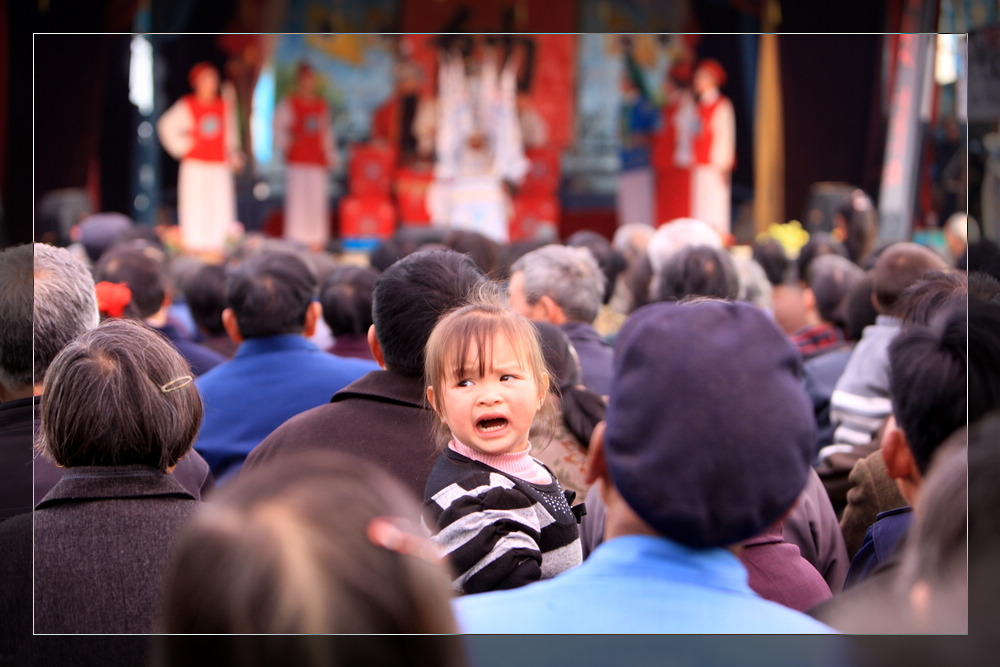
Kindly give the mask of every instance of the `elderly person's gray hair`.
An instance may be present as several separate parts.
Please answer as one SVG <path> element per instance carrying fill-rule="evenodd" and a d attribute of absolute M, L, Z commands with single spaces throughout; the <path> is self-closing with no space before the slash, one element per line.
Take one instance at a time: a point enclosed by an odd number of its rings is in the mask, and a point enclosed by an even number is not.
<path fill-rule="evenodd" d="M 67 250 L 42 243 L 19 245 L 0 252 L 0 320 L 0 381 L 11 390 L 22 389 L 43 382 L 49 365 L 61 349 L 80 334 L 97 326 L 99 319 L 93 278 L 85 265 Z"/>
<path fill-rule="evenodd" d="M 529 304 L 535 304 L 544 296 L 548 296 L 562 309 L 568 320 L 592 323 L 599 313 L 605 289 L 605 277 L 592 253 L 586 248 L 551 244 L 537 249 L 524 255 L 513 263 L 511 273 L 522 272 L 524 296 Z"/>
<path fill-rule="evenodd" d="M 645 252 L 648 246 L 649 241 L 656 230 L 650 225 L 643 223 L 627 223 L 617 228 L 613 237 L 612 246 L 627 257 L 632 253 Z"/>
<path fill-rule="evenodd" d="M 647 247 L 647 252 L 654 274 L 659 274 L 671 256 L 682 248 L 690 246 L 707 246 L 721 249 L 723 245 L 722 240 L 718 232 L 706 222 L 692 218 L 680 218 L 658 227 L 649 240 Z"/>
<path fill-rule="evenodd" d="M 740 279 L 740 284 L 738 300 L 748 302 L 768 311 L 773 311 L 773 288 L 762 266 L 751 257 L 745 257 L 733 255 L 734 262 Z"/>

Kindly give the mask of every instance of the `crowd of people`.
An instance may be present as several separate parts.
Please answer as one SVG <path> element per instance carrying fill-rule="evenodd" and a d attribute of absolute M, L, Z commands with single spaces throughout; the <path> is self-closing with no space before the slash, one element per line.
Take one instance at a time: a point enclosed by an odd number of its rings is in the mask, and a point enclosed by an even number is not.
<path fill-rule="evenodd" d="M 451 633 L 966 634 L 993 613 L 998 587 L 991 560 L 1000 543 L 992 518 L 997 486 L 988 477 L 1000 462 L 1000 249 L 985 239 L 947 256 L 910 241 L 877 246 L 856 229 L 850 246 L 818 233 L 793 257 L 773 239 L 731 249 L 722 230 L 691 218 L 659 226 L 624 225 L 612 240 L 584 231 L 564 240 L 501 244 L 477 232 L 404 228 L 367 255 L 336 255 L 251 233 L 222 260 L 170 251 L 149 227 L 108 224 L 84 246 L 23 245 L 0 251 L 0 471 L 0 615 L 3 658 L 31 656 L 30 634 L 162 634 L 140 650 L 162 664 L 188 664 L 187 634 L 254 635 L 212 654 L 220 664 L 475 664 L 476 658 Z M 847 644 L 835 659 L 875 665 L 877 655 Z M 441 635 L 417 648 L 415 634 Z M 390 635 L 351 643 L 345 635 Z"/>

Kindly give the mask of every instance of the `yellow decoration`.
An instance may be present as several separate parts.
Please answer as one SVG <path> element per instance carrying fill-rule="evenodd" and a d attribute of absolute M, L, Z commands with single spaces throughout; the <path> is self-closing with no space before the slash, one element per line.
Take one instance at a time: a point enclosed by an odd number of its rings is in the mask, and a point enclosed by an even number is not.
<path fill-rule="evenodd" d="M 354 66 L 360 66 L 365 58 L 363 52 L 368 36 L 349 34 L 319 35 L 311 34 L 305 36 L 305 43 L 307 47 L 320 51 L 333 58 L 343 60 Z"/>
<path fill-rule="evenodd" d="M 802 247 L 809 241 L 810 235 L 808 231 L 804 229 L 798 220 L 793 220 L 786 223 L 772 223 L 761 233 L 757 235 L 757 240 L 762 242 L 771 237 L 782 246 L 787 256 L 791 259 L 797 258 Z"/>

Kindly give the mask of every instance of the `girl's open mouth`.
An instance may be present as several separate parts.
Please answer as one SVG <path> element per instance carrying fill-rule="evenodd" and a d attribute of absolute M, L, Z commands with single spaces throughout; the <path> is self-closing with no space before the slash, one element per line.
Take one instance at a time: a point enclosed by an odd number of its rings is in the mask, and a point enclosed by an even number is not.
<path fill-rule="evenodd" d="M 489 418 L 478 421 L 476 425 L 478 430 L 485 432 L 490 432 L 497 431 L 503 428 L 508 424 L 508 419 L 501 417 L 494 418 Z"/>

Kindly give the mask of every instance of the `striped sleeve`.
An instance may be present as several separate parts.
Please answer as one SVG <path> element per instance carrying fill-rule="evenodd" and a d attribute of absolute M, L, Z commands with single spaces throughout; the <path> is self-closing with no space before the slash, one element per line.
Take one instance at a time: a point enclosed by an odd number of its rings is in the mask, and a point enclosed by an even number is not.
<path fill-rule="evenodd" d="M 517 488 L 511 480 L 499 473 L 485 473 L 449 484 L 432 496 L 426 504 L 436 524 L 437 534 L 432 538 L 450 562 L 456 577 L 453 583 L 457 590 L 466 594 L 519 587 L 541 579 L 542 554 L 539 545 L 542 529 L 534 501 Z"/>

